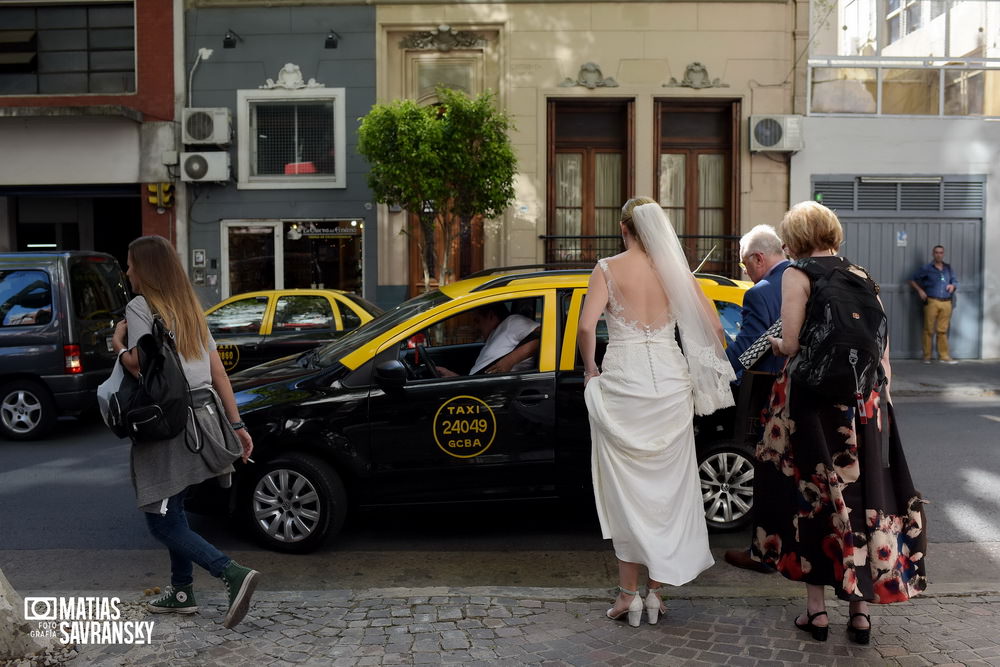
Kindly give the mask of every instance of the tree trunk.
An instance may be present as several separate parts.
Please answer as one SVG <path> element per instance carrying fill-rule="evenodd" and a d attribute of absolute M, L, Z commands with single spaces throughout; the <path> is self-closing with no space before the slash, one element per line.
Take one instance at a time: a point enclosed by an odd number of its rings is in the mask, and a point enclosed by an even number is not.
<path fill-rule="evenodd" d="M 14 661 L 57 648 L 53 639 L 30 637 L 30 631 L 36 628 L 34 624 L 25 621 L 23 617 L 24 607 L 23 599 L 11 586 L 0 568 L 0 661 L 10 660 Z"/>

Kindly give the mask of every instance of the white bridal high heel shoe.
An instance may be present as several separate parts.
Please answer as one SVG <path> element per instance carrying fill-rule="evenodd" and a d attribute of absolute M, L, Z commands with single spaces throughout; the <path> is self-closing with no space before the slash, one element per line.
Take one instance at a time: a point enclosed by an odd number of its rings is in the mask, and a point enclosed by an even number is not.
<path fill-rule="evenodd" d="M 629 591 L 619 586 L 617 590 L 626 595 L 632 595 L 633 599 L 627 608 L 620 611 L 616 614 L 612 614 L 614 606 L 605 613 L 611 620 L 621 620 L 627 613 L 627 619 L 630 626 L 637 627 L 640 625 L 641 616 L 643 608 L 643 599 L 638 595 L 638 591 Z"/>
<path fill-rule="evenodd" d="M 661 588 L 649 588 L 644 604 L 647 612 L 649 625 L 654 625 L 658 622 L 660 614 L 666 614 L 666 608 L 658 594 Z"/>

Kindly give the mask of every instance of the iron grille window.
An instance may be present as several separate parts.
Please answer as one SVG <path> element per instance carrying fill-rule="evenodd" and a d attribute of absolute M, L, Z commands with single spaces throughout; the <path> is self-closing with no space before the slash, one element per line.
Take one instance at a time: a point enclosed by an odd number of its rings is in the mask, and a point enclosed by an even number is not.
<path fill-rule="evenodd" d="M 345 89 L 317 85 L 299 89 L 274 88 L 237 90 L 238 152 L 238 187 L 242 189 L 309 189 L 346 188 L 347 134 Z"/>
<path fill-rule="evenodd" d="M 0 94 L 11 95 L 94 93 L 116 94 L 135 91 L 135 35 L 134 2 L 81 4 L 5 7 L 0 8 Z"/>
<path fill-rule="evenodd" d="M 287 175 L 296 177 L 310 174 L 330 176 L 336 176 L 335 115 L 335 106 L 333 100 L 323 101 L 311 101 L 255 102 L 250 105 L 254 141 L 253 146 L 254 155 L 251 163 L 254 175 L 259 176 Z"/>

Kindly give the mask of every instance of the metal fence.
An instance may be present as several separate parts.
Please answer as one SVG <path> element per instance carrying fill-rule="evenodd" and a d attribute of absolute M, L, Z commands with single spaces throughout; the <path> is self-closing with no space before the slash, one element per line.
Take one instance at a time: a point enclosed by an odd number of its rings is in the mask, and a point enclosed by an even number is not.
<path fill-rule="evenodd" d="M 733 278 L 743 278 L 739 265 L 739 235 L 681 235 L 679 238 L 684 249 L 691 269 L 714 273 Z M 595 263 L 598 259 L 622 252 L 624 247 L 621 237 L 608 235 L 567 236 L 561 235 L 539 235 L 545 246 L 545 264 L 566 264 Z"/>

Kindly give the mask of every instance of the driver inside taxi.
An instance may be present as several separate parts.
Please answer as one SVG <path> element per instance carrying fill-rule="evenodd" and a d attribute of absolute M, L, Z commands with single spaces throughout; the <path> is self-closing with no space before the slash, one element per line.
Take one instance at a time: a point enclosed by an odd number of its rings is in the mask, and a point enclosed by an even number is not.
<path fill-rule="evenodd" d="M 511 314 L 503 303 L 495 302 L 476 309 L 472 312 L 472 321 L 474 326 L 480 333 L 485 342 L 468 375 L 474 375 L 481 372 L 491 374 L 531 370 L 539 347 L 539 336 L 540 324 L 534 320 L 519 314 Z M 442 366 L 436 366 L 437 372 L 442 377 L 455 377 L 461 375 Z"/>

